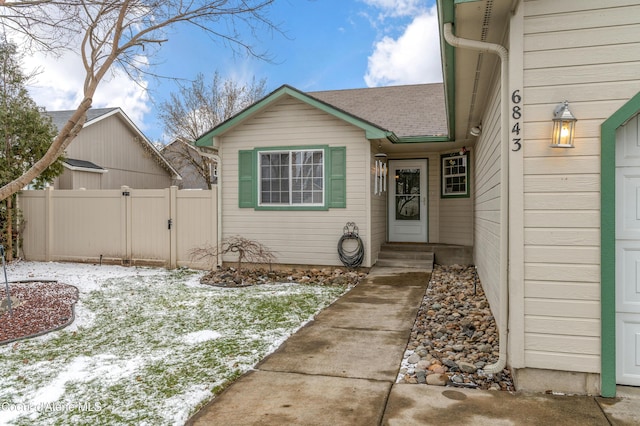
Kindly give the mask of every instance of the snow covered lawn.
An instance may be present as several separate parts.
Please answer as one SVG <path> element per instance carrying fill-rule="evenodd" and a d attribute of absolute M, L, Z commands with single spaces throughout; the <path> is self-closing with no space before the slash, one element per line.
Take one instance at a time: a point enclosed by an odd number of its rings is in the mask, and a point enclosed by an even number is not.
<path fill-rule="evenodd" d="M 62 263 L 18 262 L 7 266 L 8 280 L 53 279 L 79 287 L 79 300 L 75 308 L 76 319 L 70 327 L 39 337 L 0 346 L 0 424 L 20 424 L 181 425 L 216 392 L 253 366 L 317 313 L 345 292 L 345 287 L 288 284 L 278 284 L 230 289 L 198 284 L 203 272 L 185 270 L 167 271 L 162 269 Z"/>

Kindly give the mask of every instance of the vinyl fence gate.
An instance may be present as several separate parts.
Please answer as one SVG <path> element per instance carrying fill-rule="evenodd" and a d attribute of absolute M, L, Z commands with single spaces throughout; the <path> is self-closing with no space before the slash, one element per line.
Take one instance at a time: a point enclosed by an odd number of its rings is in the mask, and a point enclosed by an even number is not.
<path fill-rule="evenodd" d="M 22 253 L 26 260 L 95 262 L 120 263 L 124 265 L 144 264 L 173 268 L 180 266 L 207 269 L 211 264 L 192 262 L 190 254 L 192 249 L 208 245 L 213 246 L 217 243 L 216 188 L 209 190 L 179 190 L 175 187 L 164 189 L 134 189 L 123 187 L 118 190 L 61 190 L 23 191 L 19 197 L 19 206 L 22 211 L 23 234 Z"/>

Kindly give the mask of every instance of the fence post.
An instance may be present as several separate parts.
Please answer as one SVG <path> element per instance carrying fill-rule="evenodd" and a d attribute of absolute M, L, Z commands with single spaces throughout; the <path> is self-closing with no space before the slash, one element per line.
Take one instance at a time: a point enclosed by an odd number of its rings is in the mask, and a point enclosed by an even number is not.
<path fill-rule="evenodd" d="M 211 188 L 210 192 L 211 202 L 211 213 L 210 217 L 212 218 L 211 235 L 211 245 L 217 247 L 219 242 L 220 237 L 218 233 L 221 228 L 218 224 L 223 219 L 219 215 L 219 209 L 218 205 L 219 199 L 217 191 L 219 191 L 218 185 L 216 185 Z M 221 263 L 220 255 L 219 254 L 215 261 L 215 264 L 213 270 L 217 269 Z"/>
<path fill-rule="evenodd" d="M 170 232 L 169 239 L 169 269 L 175 269 L 177 266 L 177 227 L 178 221 L 177 214 L 178 186 L 171 186 L 169 189 L 169 220 L 171 225 L 169 231 Z"/>
<path fill-rule="evenodd" d="M 121 238 L 122 260 L 123 264 L 128 266 L 131 264 L 132 254 L 132 228 L 131 205 L 131 188 L 125 185 L 121 187 L 121 211 L 123 228 L 121 230 Z"/>
<path fill-rule="evenodd" d="M 54 188 L 50 186 L 45 189 L 44 193 L 45 197 L 45 261 L 47 262 L 51 261 L 53 241 L 54 237 L 53 214 L 53 192 Z"/>

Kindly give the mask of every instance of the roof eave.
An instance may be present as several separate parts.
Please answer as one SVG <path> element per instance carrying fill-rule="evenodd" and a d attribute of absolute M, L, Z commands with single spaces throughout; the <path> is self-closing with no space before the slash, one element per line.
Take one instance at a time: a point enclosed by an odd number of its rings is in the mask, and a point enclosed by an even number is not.
<path fill-rule="evenodd" d="M 99 169 L 95 168 L 76 166 L 71 165 L 65 162 L 63 162 L 63 167 L 73 171 L 78 171 L 94 173 L 103 174 L 108 172 L 108 170 L 103 168 L 99 168 Z"/>
<path fill-rule="evenodd" d="M 269 95 L 214 128 L 200 137 L 195 141 L 195 145 L 201 147 L 208 147 L 213 146 L 213 139 L 218 136 L 223 134 L 243 121 L 272 104 L 284 96 L 288 95 L 309 105 L 319 109 L 337 118 L 347 122 L 365 131 L 366 139 L 388 139 L 392 141 L 397 138 L 393 132 L 383 129 L 306 94 L 288 85 L 283 85 Z"/>
<path fill-rule="evenodd" d="M 449 136 L 448 141 L 455 141 L 455 48 L 447 43 L 444 38 L 443 29 L 445 23 L 454 23 L 455 19 L 455 5 L 460 0 L 437 0 L 441 54 L 443 81 L 445 92 L 445 104 L 447 115 L 447 123 Z"/>
<path fill-rule="evenodd" d="M 451 138 L 446 135 L 433 135 L 431 136 L 409 136 L 399 137 L 395 143 L 403 144 L 420 143 L 429 143 L 446 142 L 450 142 Z"/>

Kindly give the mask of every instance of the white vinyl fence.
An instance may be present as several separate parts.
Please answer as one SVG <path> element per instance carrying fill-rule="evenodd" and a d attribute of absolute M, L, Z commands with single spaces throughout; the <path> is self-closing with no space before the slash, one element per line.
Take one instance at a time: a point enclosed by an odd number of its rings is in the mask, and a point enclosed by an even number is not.
<path fill-rule="evenodd" d="M 191 260 L 190 252 L 195 248 L 217 245 L 217 205 L 216 188 L 209 190 L 179 190 L 174 186 L 166 189 L 132 189 L 124 186 L 119 190 L 24 190 L 19 197 L 19 206 L 22 211 L 23 234 L 22 255 L 27 260 L 120 263 L 126 265 L 154 265 L 172 268 L 183 266 L 202 269 L 211 268 L 211 264 Z"/>

